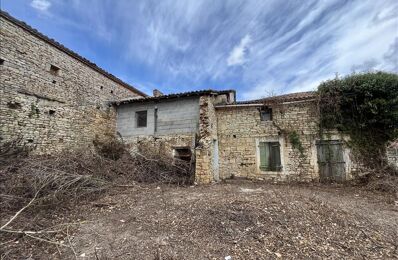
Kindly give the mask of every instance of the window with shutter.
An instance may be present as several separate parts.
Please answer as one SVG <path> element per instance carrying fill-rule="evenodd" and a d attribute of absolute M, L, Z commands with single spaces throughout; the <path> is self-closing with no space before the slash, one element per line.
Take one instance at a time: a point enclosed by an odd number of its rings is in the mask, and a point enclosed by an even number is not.
<path fill-rule="evenodd" d="M 282 168 L 280 154 L 280 146 L 279 142 L 260 142 L 259 144 L 260 160 L 260 169 L 264 171 L 280 171 Z"/>

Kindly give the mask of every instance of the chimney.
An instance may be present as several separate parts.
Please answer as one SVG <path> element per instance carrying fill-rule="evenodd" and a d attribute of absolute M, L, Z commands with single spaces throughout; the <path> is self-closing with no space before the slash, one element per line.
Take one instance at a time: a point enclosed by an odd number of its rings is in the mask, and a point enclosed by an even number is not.
<path fill-rule="evenodd" d="M 156 97 L 163 96 L 164 94 L 160 91 L 158 89 L 154 89 L 153 92 L 153 96 Z"/>

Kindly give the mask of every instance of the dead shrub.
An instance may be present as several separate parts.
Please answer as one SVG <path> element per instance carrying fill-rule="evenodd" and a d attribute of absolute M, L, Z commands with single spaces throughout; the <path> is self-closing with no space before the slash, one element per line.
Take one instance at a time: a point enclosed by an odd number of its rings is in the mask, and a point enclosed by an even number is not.
<path fill-rule="evenodd" d="M 131 154 L 126 149 L 124 145 L 115 139 L 110 142 L 97 143 L 97 152 L 89 150 L 82 151 L 66 152 L 53 156 L 33 156 L 19 157 L 19 161 L 13 161 L 11 157 L 6 159 L 8 167 L 0 167 L 0 193 L 1 199 L 0 208 L 4 210 L 13 210 L 21 207 L 34 197 L 36 206 L 49 206 L 61 204 L 66 205 L 76 201 L 81 198 L 91 199 L 95 196 L 106 191 L 111 185 L 126 184 L 133 184 L 134 182 L 159 183 L 185 185 L 192 183 L 193 179 L 192 164 L 183 160 L 179 160 L 146 146 L 140 146 L 139 151 Z"/>
<path fill-rule="evenodd" d="M 33 148 L 34 147 L 30 147 L 23 143 L 22 137 L 19 137 L 12 140 L 4 142 L 0 145 L 0 166 L 3 166 L 11 163 L 18 159 L 26 157 Z"/>
<path fill-rule="evenodd" d="M 112 136 L 106 136 L 103 141 L 97 137 L 93 142 L 95 148 L 98 153 L 99 154 L 104 157 L 109 159 L 116 160 L 120 159 L 126 152 L 126 148 L 124 144 L 123 143 Z"/>

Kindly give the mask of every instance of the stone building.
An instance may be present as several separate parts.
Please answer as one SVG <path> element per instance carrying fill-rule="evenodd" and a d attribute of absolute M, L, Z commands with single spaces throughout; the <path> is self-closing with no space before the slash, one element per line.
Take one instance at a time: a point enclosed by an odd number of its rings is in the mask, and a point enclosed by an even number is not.
<path fill-rule="evenodd" d="M 117 109 L 117 127 L 118 135 L 121 136 L 124 142 L 129 144 L 134 148 L 139 143 L 145 143 L 152 145 L 177 158 L 191 160 L 195 160 L 195 178 L 198 183 L 207 183 L 219 180 L 218 166 L 217 127 L 217 121 L 215 107 L 217 105 L 231 104 L 235 102 L 235 92 L 231 90 L 222 91 L 206 90 L 167 95 L 163 95 L 156 91 L 154 96 L 138 99 L 123 100 L 119 102 L 114 102 Z"/>
<path fill-rule="evenodd" d="M 127 84 L 65 47 L 35 30 L 26 24 L 12 17 L 4 12 L 0 12 L 0 141 L 4 142 L 11 139 L 20 138 L 24 142 L 36 147 L 35 152 L 40 153 L 49 153 L 59 151 L 68 148 L 90 146 L 95 138 L 106 133 L 114 133 L 116 116 L 114 109 L 107 102 L 129 97 L 142 97 L 147 95 Z"/>
<path fill-rule="evenodd" d="M 139 143 L 145 142 L 162 149 L 175 157 L 190 155 L 196 162 L 195 180 L 199 183 L 207 183 L 233 177 L 241 177 L 255 179 L 268 179 L 278 181 L 301 181 L 324 180 L 343 181 L 351 178 L 355 169 L 350 156 L 350 151 L 341 137 L 337 134 L 329 133 L 326 138 L 319 139 L 316 97 L 314 92 L 303 92 L 250 101 L 235 102 L 235 92 L 230 90 L 224 91 L 202 91 L 127 100 L 115 103 L 117 110 L 117 131 L 124 141 L 134 147 Z"/>
<path fill-rule="evenodd" d="M 171 156 L 194 162 L 196 183 L 208 183 L 231 177 L 270 179 L 279 181 L 298 180 L 302 181 L 327 180 L 343 181 L 352 177 L 355 170 L 349 150 L 338 133 L 329 133 L 320 140 L 319 135 L 316 97 L 312 91 L 236 103 L 234 90 L 207 90 L 165 95 L 156 89 L 151 97 L 122 81 L 65 47 L 5 13 L 0 12 L 0 143 L 18 138 L 35 148 L 34 153 L 46 154 L 79 148 L 92 147 L 93 141 L 104 136 L 118 136 L 134 150 L 143 143 L 160 149 Z"/>

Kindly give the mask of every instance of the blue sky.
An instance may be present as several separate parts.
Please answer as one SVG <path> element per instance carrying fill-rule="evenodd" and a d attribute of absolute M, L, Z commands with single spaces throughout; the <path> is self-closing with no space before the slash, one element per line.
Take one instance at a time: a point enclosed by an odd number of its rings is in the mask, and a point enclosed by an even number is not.
<path fill-rule="evenodd" d="M 15 0 L 1 0 L 1 8 L 50 37 L 55 39 L 123 80 L 149 94 L 155 87 L 166 93 L 206 89 L 236 89 L 240 100 L 259 98 L 270 95 L 310 90 L 315 89 L 321 81 L 335 77 L 336 73 L 343 75 L 353 72 L 380 70 L 398 73 L 398 0 L 327 0 L 323 1 L 301 0 L 232 0 L 228 1 L 206 0 Z"/>

